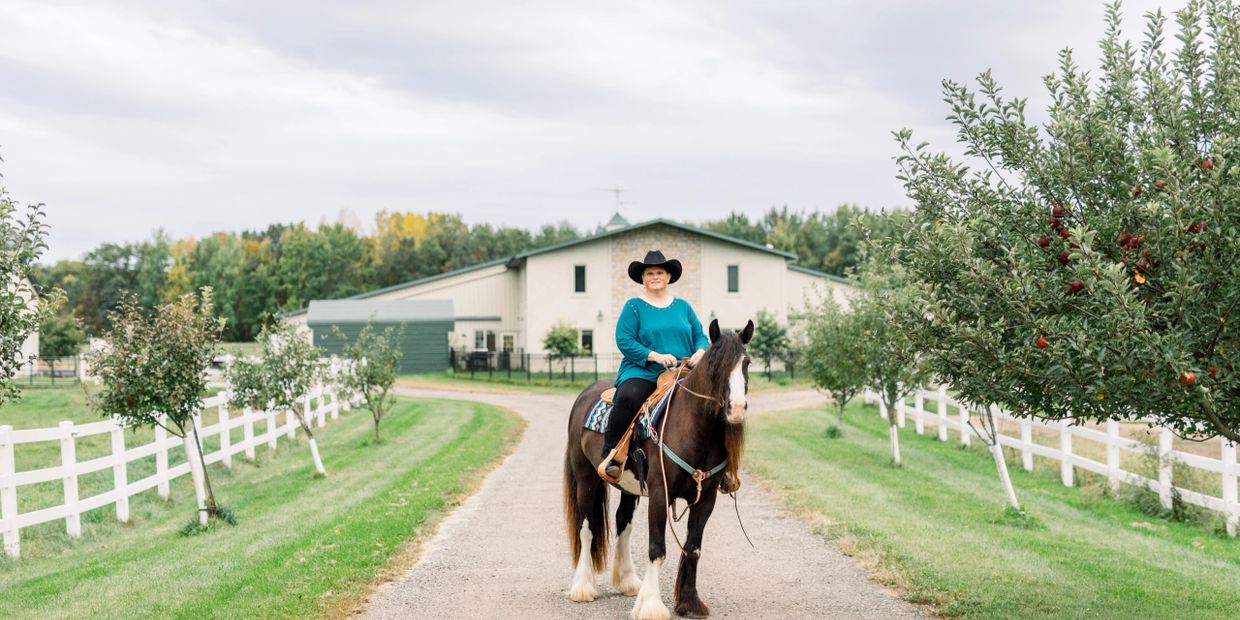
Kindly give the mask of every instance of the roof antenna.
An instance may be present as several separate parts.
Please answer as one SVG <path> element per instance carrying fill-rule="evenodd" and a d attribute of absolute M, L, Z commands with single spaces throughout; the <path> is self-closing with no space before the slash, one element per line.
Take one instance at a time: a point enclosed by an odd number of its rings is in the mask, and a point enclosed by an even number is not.
<path fill-rule="evenodd" d="M 617 185 L 617 186 L 609 189 L 603 190 L 615 194 L 615 200 L 616 212 L 619 213 L 621 205 L 628 204 L 628 201 L 621 201 L 621 194 L 627 190 L 622 188 Z"/>

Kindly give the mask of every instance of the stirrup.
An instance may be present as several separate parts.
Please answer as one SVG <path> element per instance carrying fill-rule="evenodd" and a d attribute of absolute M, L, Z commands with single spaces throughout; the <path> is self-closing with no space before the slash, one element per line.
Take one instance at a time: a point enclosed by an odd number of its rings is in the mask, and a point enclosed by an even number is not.
<path fill-rule="evenodd" d="M 620 481 L 620 476 L 623 472 L 623 467 L 610 458 L 605 458 L 598 466 L 596 470 L 599 476 L 605 481 L 617 485 Z M 608 473 L 608 469 L 615 469 L 616 473 L 614 476 Z"/>

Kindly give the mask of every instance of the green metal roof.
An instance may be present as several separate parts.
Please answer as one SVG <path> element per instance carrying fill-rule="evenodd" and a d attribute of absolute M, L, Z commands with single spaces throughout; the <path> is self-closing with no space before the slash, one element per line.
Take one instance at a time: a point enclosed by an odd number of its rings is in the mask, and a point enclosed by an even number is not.
<path fill-rule="evenodd" d="M 547 253 L 652 226 L 663 225 L 763 252 L 780 256 L 789 260 L 795 260 L 797 255 L 792 253 L 666 219 L 658 218 L 589 236 L 560 243 L 448 272 L 382 288 L 345 298 L 343 299 L 364 299 L 415 286 L 498 265 L 516 266 L 529 257 Z M 805 273 L 833 278 L 845 283 L 853 284 L 842 278 L 804 268 L 798 268 Z M 305 314 L 308 309 L 303 309 L 278 313 L 276 318 L 285 318 Z"/>
<path fill-rule="evenodd" d="M 854 286 L 859 286 L 858 282 L 843 277 L 794 264 L 789 264 L 788 268 L 793 271 L 824 278 L 844 284 Z"/>
<path fill-rule="evenodd" d="M 353 300 L 316 300 L 311 302 L 308 309 L 307 324 L 356 323 L 373 322 L 380 323 L 391 323 L 453 320 L 454 309 L 452 300 L 413 300 L 379 301 Z"/>

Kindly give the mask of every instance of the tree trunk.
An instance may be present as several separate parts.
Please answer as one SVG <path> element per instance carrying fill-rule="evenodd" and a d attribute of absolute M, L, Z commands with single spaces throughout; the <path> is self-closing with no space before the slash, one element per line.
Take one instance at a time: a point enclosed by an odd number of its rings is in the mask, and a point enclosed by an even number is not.
<path fill-rule="evenodd" d="M 842 432 L 844 423 L 844 416 L 845 404 L 840 404 L 839 407 L 837 426 Z"/>
<path fill-rule="evenodd" d="M 316 440 L 310 427 L 300 413 L 293 409 L 294 413 L 307 436 L 317 476 L 327 477 L 327 474 L 323 466 L 317 446 Z"/>
<path fill-rule="evenodd" d="M 894 407 L 894 401 L 885 404 L 888 414 L 887 419 L 889 423 L 889 432 L 892 454 L 892 463 L 897 466 L 901 466 L 901 460 L 899 446 L 897 420 Z"/>
<path fill-rule="evenodd" d="M 374 419 L 374 430 L 375 440 L 376 444 L 380 442 L 380 424 L 381 418 L 375 414 Z"/>
<path fill-rule="evenodd" d="M 1021 509 L 1011 482 L 1004 454 L 1002 448 L 996 440 L 990 447 L 994 459 L 1000 476 L 1009 505 L 1018 511 L 1022 510 Z"/>

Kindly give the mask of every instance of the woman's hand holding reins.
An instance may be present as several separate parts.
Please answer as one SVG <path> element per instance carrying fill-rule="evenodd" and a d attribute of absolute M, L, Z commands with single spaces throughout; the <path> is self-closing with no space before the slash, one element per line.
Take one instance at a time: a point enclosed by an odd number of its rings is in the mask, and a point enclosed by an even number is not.
<path fill-rule="evenodd" d="M 648 361 L 657 363 L 667 368 L 675 367 L 679 360 L 673 355 L 651 351 L 647 357 Z"/>

